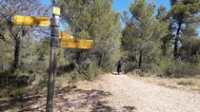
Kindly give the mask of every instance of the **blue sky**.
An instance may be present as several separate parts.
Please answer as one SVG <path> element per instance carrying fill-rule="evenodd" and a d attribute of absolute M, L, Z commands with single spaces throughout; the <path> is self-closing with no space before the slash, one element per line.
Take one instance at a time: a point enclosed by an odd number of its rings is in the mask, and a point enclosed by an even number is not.
<path fill-rule="evenodd" d="M 122 11 L 127 10 L 128 12 L 130 4 L 135 0 L 114 0 L 113 9 L 117 11 L 118 12 L 124 12 Z M 169 0 L 145 0 L 148 2 L 154 2 L 156 6 L 157 9 L 162 3 L 167 9 L 168 11 L 170 9 L 170 5 Z"/>
<path fill-rule="evenodd" d="M 113 9 L 117 11 L 118 12 L 123 12 L 124 10 L 128 10 L 130 5 L 130 3 L 131 3 L 135 0 L 114 0 Z M 148 2 L 154 2 L 155 3 L 157 8 L 162 4 L 166 6 L 168 10 L 170 7 L 170 5 L 169 0 L 145 0 Z M 47 4 L 51 4 L 51 0 L 40 0 L 43 2 L 41 3 Z"/>

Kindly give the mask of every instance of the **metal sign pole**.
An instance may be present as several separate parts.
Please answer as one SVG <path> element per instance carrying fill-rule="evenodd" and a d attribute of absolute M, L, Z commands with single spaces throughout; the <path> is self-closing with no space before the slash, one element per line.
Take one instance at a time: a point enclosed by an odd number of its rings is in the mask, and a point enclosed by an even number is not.
<path fill-rule="evenodd" d="M 46 112 L 53 112 L 53 108 L 54 100 L 53 102 L 54 96 L 54 92 L 55 80 L 57 64 L 57 47 L 59 47 L 59 37 L 58 39 L 59 35 L 59 16 L 56 12 L 56 15 L 53 10 L 53 16 L 51 20 L 51 37 L 50 48 L 51 46 L 50 51 L 50 60 L 49 71 L 48 88 L 47 98 L 46 107 Z M 59 9 L 59 7 L 55 7 L 58 9 Z M 54 6 L 53 7 L 54 9 Z"/>

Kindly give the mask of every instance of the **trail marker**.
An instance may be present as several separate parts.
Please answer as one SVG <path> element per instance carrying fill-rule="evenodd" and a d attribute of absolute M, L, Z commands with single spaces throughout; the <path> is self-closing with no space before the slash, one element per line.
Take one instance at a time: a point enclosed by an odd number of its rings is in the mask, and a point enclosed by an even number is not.
<path fill-rule="evenodd" d="M 73 39 L 74 37 L 73 36 L 62 31 L 59 31 L 59 38 L 64 39 Z"/>
<path fill-rule="evenodd" d="M 60 43 L 60 47 L 63 48 L 70 48 L 85 49 L 91 49 L 93 46 L 93 40 L 89 40 L 77 39 L 61 39 Z"/>
<path fill-rule="evenodd" d="M 46 27 L 50 26 L 50 18 L 49 17 L 41 16 L 26 16 L 16 15 L 15 17 L 14 15 L 12 22 L 14 25 L 27 26 L 35 26 Z"/>

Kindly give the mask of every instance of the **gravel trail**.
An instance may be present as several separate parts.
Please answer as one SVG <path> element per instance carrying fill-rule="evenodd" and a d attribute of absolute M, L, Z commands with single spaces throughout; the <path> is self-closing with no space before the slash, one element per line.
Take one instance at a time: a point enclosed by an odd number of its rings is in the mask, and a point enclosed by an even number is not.
<path fill-rule="evenodd" d="M 116 73 L 111 74 L 106 74 L 97 80 L 90 82 L 83 82 L 80 84 L 58 88 L 56 88 L 54 99 L 54 112 L 200 112 L 200 94 L 196 92 L 189 92 L 178 89 L 174 89 L 161 86 L 141 80 L 137 78 L 131 77 L 127 75 L 115 75 Z M 21 98 L 13 99 L 0 99 L 0 112 L 45 112 L 46 102 L 46 93 L 36 93 L 38 94 L 33 94 L 25 96 Z"/>
<path fill-rule="evenodd" d="M 149 83 L 141 81 L 137 79 L 135 79 L 126 75 L 112 75 L 110 74 L 100 82 L 99 81 L 100 86 L 104 91 L 108 91 L 113 94 L 113 95 L 107 98 L 108 102 L 109 100 L 109 105 L 116 108 L 116 110 L 119 110 L 123 107 L 127 107 L 132 108 L 131 110 L 135 112 L 200 112 L 200 94 L 196 93 L 192 93 L 180 90 L 168 88 Z"/>

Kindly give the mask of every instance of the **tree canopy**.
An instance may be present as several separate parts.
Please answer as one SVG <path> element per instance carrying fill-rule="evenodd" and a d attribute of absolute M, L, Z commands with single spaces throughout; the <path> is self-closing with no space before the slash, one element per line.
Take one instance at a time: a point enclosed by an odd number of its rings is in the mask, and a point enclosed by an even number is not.
<path fill-rule="evenodd" d="M 75 1 L 68 0 L 64 0 L 66 1 L 61 1 L 62 17 L 64 21 L 68 23 L 70 32 L 78 38 L 87 39 L 92 39 L 94 42 L 94 48 L 90 51 L 88 52 L 80 50 L 76 50 L 74 55 L 73 56 L 75 55 L 76 59 L 75 59 L 77 64 L 81 65 L 81 63 L 85 61 L 83 60 L 91 59 L 98 67 L 106 69 L 110 69 L 113 68 L 113 65 L 118 58 L 119 60 L 120 54 L 119 49 L 120 45 L 121 31 L 120 14 L 116 12 L 112 9 L 112 0 L 109 1 L 105 0 L 92 1 L 90 0 L 73 0 Z M 74 59 L 68 59 L 72 61 Z"/>

